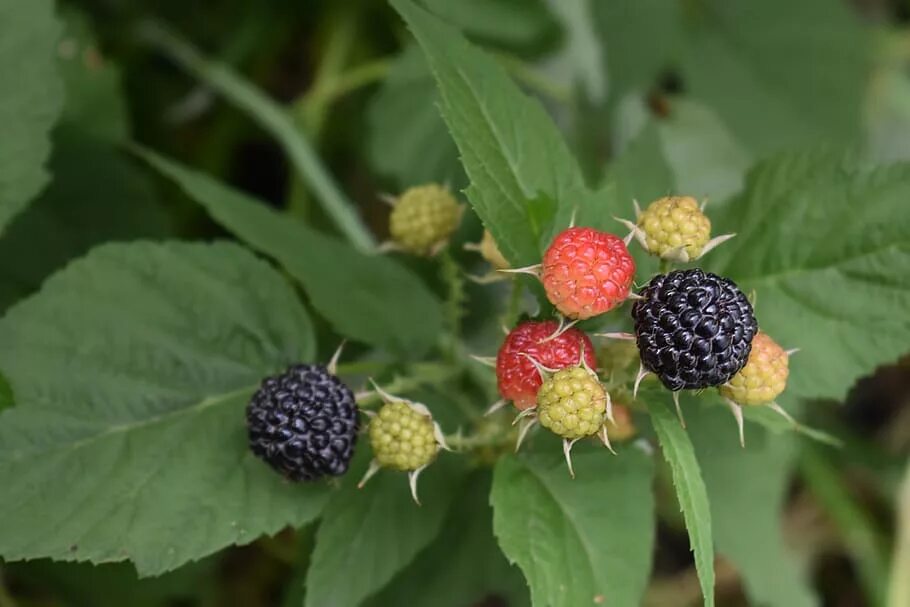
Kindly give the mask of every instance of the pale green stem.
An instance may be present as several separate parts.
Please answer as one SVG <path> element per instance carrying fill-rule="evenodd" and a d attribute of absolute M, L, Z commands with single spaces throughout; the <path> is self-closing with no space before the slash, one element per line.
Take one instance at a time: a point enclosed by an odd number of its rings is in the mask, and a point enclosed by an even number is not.
<path fill-rule="evenodd" d="M 353 206 L 331 177 L 313 148 L 285 109 L 224 65 L 207 60 L 191 45 L 161 25 L 153 22 L 145 22 L 139 30 L 142 38 L 169 56 L 182 67 L 210 86 L 237 107 L 245 112 L 281 144 L 301 178 L 312 190 L 328 215 L 334 222 L 342 234 L 355 246 L 364 251 L 373 251 L 376 242 L 360 219 Z"/>

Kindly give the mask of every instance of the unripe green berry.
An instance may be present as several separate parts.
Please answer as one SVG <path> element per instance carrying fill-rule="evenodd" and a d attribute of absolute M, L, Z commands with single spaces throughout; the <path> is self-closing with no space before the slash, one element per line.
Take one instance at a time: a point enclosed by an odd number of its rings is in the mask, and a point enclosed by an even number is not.
<path fill-rule="evenodd" d="M 661 257 L 675 249 L 684 248 L 690 260 L 699 257 L 710 238 L 711 223 L 694 198 L 687 196 L 670 196 L 655 200 L 639 216 L 637 224 L 643 231 L 646 239 L 648 252 Z"/>
<path fill-rule="evenodd" d="M 741 405 L 760 405 L 770 403 L 785 390 L 789 372 L 789 357 L 786 351 L 765 333 L 758 332 L 753 339 L 750 354 L 745 366 L 725 384 L 719 387 L 720 394 Z"/>
<path fill-rule="evenodd" d="M 418 255 L 431 255 L 437 247 L 446 241 L 457 228 L 461 214 L 461 206 L 447 189 L 435 184 L 429 184 L 408 189 L 397 200 L 390 217 L 390 232 L 393 242 L 405 251 Z"/>
<path fill-rule="evenodd" d="M 558 371 L 544 381 L 537 395 L 537 409 L 539 421 L 542 425 L 561 437 L 572 440 L 592 435 L 598 432 L 603 425 L 606 408 L 606 393 L 596 376 L 583 367 L 573 367 Z"/>
<path fill-rule="evenodd" d="M 405 402 L 398 401 L 385 404 L 371 422 L 369 428 L 369 436 L 375 459 L 381 466 L 404 471 L 414 471 L 431 463 L 436 456 L 439 447 L 435 438 L 433 421 L 431 417 L 415 410 Z"/>

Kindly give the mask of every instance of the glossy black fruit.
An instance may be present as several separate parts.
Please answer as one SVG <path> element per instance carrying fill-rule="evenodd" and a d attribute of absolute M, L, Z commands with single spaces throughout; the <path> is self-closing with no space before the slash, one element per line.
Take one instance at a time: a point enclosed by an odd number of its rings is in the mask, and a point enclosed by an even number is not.
<path fill-rule="evenodd" d="M 326 476 L 339 476 L 347 471 L 356 444 L 359 427 L 359 417 L 354 397 L 350 389 L 335 376 L 319 365 L 294 365 L 281 374 L 265 379 L 248 404 L 247 419 L 249 443 L 253 453 L 268 463 L 271 467 L 291 480 L 302 481 L 314 480 Z"/>
<path fill-rule="evenodd" d="M 655 373 L 669 390 L 698 389 L 724 384 L 746 364 L 751 348 L 752 340 L 758 329 L 752 306 L 734 281 L 697 269 L 675 271 L 654 277 L 639 294 L 645 299 L 636 301 L 632 309 L 636 338 L 642 362 L 646 369 Z"/>

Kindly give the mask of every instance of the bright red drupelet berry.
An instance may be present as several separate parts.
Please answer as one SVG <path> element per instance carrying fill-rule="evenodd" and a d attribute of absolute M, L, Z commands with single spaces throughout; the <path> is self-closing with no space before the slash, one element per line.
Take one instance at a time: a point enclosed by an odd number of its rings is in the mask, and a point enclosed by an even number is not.
<path fill-rule="evenodd" d="M 612 234 L 585 227 L 571 227 L 556 236 L 543 257 L 541 280 L 549 300 L 565 316 L 574 319 L 586 319 L 606 312 L 618 306 L 628 297 L 635 272 L 635 263 L 623 240 Z"/>
<path fill-rule="evenodd" d="M 591 368 L 596 368 L 596 359 L 593 346 L 588 336 L 578 329 L 572 328 L 565 331 L 557 337 L 547 340 L 557 331 L 559 324 L 555 321 L 524 322 L 511 331 L 501 346 L 496 359 L 496 369 L 499 391 L 504 399 L 511 400 L 517 409 L 522 410 L 535 406 L 538 392 L 542 383 L 539 372 L 528 356 L 543 366 L 555 370 L 577 365 L 580 360 L 583 346 L 585 363 Z"/>

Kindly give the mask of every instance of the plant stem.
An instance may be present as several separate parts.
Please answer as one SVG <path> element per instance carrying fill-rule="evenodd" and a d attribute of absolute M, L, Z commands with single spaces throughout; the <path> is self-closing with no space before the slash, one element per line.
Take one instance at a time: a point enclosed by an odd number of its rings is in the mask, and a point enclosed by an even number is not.
<path fill-rule="evenodd" d="M 138 30 L 141 38 L 170 57 L 179 65 L 216 90 L 237 107 L 245 112 L 281 144 L 301 178 L 308 184 L 342 234 L 356 247 L 364 251 L 372 251 L 375 246 L 374 238 L 361 221 L 353 206 L 334 181 L 313 148 L 287 112 L 279 105 L 250 83 L 244 80 L 224 65 L 207 60 L 190 44 L 160 24 L 153 22 L 144 22 Z"/>
<path fill-rule="evenodd" d="M 666 274 L 672 270 L 672 262 L 666 259 L 661 258 L 659 264 L 659 274 Z"/>

